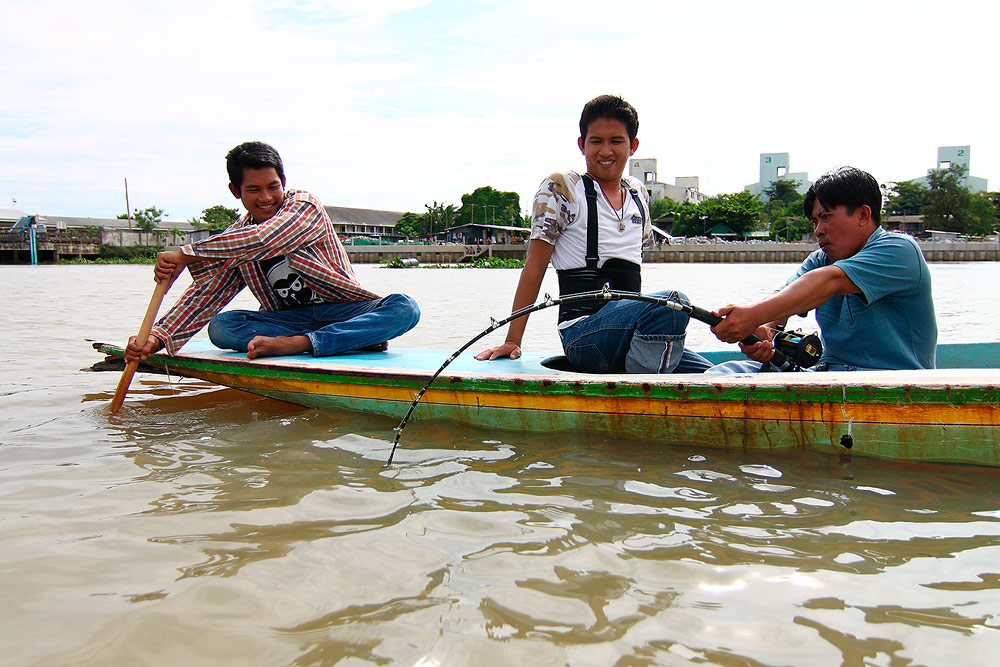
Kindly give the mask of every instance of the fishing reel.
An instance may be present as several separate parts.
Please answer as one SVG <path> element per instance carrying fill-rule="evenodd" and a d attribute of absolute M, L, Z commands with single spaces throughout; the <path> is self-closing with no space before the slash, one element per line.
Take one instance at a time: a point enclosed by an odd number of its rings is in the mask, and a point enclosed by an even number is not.
<path fill-rule="evenodd" d="M 821 340 L 817 334 L 806 334 L 799 330 L 786 330 L 780 327 L 772 341 L 774 348 L 782 353 L 788 361 L 785 370 L 796 370 L 800 368 L 809 368 L 815 365 L 822 357 L 823 349 Z"/>

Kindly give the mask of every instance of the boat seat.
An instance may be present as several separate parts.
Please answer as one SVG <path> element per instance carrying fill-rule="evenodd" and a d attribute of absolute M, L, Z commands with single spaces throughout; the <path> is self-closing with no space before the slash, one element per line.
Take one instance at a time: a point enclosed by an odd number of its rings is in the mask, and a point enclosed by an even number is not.
<path fill-rule="evenodd" d="M 562 355 L 558 355 L 541 360 L 541 365 L 546 368 L 553 370 L 569 372 L 584 372 L 578 370 L 571 364 L 566 356 Z"/>

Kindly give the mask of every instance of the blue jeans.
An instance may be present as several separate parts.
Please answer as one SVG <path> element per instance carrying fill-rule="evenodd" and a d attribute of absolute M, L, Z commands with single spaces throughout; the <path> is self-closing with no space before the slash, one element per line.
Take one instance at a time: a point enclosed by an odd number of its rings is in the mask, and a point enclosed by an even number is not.
<path fill-rule="evenodd" d="M 393 294 L 383 298 L 367 301 L 328 303 L 276 311 L 258 311 L 236 310 L 219 313 L 210 321 L 208 329 L 209 338 L 216 347 L 246 352 L 248 344 L 255 336 L 288 336 L 305 335 L 310 339 L 314 356 L 329 356 L 383 343 L 412 329 L 419 320 L 420 313 L 416 301 L 404 294 Z"/>
<path fill-rule="evenodd" d="M 665 307 L 634 300 L 623 300 L 609 302 L 597 312 L 559 331 L 565 354 L 572 365 L 580 371 L 592 373 L 701 373 L 712 366 L 711 362 L 695 352 L 684 349 L 685 333 L 689 318 L 688 314 Z M 687 297 L 675 290 L 652 293 L 688 304 Z"/>

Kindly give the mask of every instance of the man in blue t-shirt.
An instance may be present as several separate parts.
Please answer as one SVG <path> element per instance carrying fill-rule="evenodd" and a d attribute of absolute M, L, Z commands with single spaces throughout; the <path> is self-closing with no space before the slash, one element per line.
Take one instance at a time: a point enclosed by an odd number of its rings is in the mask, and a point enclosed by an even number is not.
<path fill-rule="evenodd" d="M 881 192 L 873 176 L 856 168 L 846 167 L 820 177 L 808 190 L 803 201 L 804 214 L 811 220 L 819 248 L 810 255 L 780 291 L 752 305 L 726 305 L 714 312 L 725 319 L 712 329 L 719 339 L 732 344 L 754 333 L 763 341 L 740 349 L 754 362 L 738 361 L 714 366 L 708 373 L 756 372 L 774 356 L 771 340 L 790 315 L 815 309 L 825 351 L 816 370 L 882 370 L 935 368 L 937 332 L 929 270 L 917 243 L 909 236 L 888 232 L 880 226 Z"/>

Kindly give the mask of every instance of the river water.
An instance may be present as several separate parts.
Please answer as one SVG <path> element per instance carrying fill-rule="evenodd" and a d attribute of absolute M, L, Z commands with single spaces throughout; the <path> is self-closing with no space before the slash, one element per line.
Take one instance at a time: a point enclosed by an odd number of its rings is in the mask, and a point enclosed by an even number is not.
<path fill-rule="evenodd" d="M 239 665 L 388 664 L 421 665 L 991 665 L 1000 649 L 1000 469 L 842 460 L 816 453 L 747 454 L 560 432 L 537 435 L 491 432 L 434 422 L 410 423 L 392 469 L 383 466 L 397 420 L 306 409 L 199 382 L 138 374 L 118 416 L 107 411 L 119 375 L 80 371 L 100 359 L 84 338 L 119 342 L 137 329 L 153 287 L 149 266 L 2 266 L 0 280 L 0 661 L 4 665 Z M 517 270 L 358 268 L 362 282 L 378 292 L 405 291 L 421 302 L 423 321 L 392 346 L 456 348 L 509 310 Z M 942 342 L 998 341 L 1000 263 L 932 264 Z M 791 265 L 647 265 L 645 289 L 680 288 L 703 308 L 754 299 L 780 285 Z M 555 308 L 532 316 L 525 347 L 556 351 Z M 720 349 L 706 326 L 693 322 L 688 339 L 696 349 Z M 253 298 L 242 294 L 236 305 L 251 307 Z"/>

